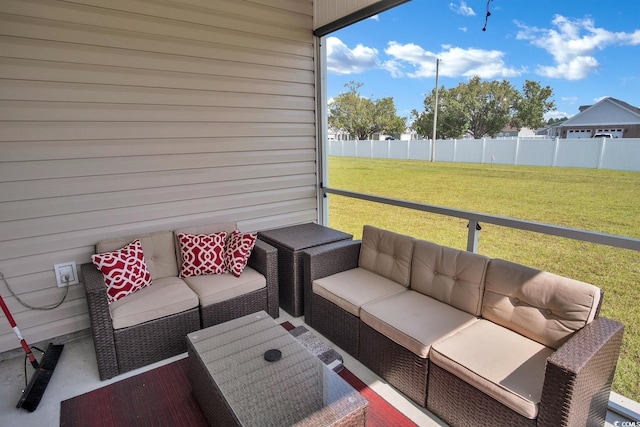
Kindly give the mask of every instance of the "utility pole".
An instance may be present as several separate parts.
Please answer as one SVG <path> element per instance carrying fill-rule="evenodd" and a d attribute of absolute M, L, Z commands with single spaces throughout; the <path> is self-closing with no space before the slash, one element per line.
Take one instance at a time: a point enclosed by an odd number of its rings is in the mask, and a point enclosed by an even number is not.
<path fill-rule="evenodd" d="M 431 149 L 431 162 L 435 162 L 435 152 L 436 130 L 437 123 L 438 103 L 438 87 L 439 65 L 439 60 L 437 57 L 436 62 L 436 75 L 435 92 L 434 109 L 433 131 Z"/>

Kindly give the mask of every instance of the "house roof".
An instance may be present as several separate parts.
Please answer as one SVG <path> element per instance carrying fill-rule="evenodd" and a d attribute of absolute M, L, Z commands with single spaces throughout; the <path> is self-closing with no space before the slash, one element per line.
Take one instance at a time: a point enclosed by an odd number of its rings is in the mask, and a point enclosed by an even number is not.
<path fill-rule="evenodd" d="M 583 109 L 579 113 L 567 120 L 561 123 L 560 126 L 579 126 L 602 125 L 621 125 L 640 124 L 640 108 L 631 105 L 615 98 L 607 97 L 593 105 Z"/>

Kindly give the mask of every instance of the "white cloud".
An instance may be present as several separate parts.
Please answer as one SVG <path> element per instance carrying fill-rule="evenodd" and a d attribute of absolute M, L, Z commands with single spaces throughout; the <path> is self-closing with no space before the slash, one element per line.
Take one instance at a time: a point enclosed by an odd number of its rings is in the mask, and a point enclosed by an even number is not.
<path fill-rule="evenodd" d="M 476 14 L 472 8 L 468 6 L 464 0 L 460 0 L 459 4 L 450 3 L 449 6 L 451 10 L 458 14 L 465 16 L 475 16 Z"/>
<path fill-rule="evenodd" d="M 564 103 L 565 102 L 572 104 L 578 101 L 578 97 L 576 96 L 572 96 L 574 97 L 561 97 L 561 99 Z"/>
<path fill-rule="evenodd" d="M 377 14 L 372 16 L 368 18 L 366 19 L 369 19 L 374 20 L 379 22 L 379 15 Z"/>
<path fill-rule="evenodd" d="M 357 74 L 372 69 L 379 68 L 378 50 L 374 48 L 368 47 L 358 44 L 355 48 L 351 49 L 337 37 L 329 37 L 326 42 L 327 44 L 327 72 L 337 74 Z"/>
<path fill-rule="evenodd" d="M 597 97 L 593 99 L 594 103 L 596 103 L 604 99 L 610 97 L 608 96 L 600 96 L 602 97 Z"/>
<path fill-rule="evenodd" d="M 396 73 L 402 71 L 406 65 L 411 71 L 404 72 L 406 76 L 413 78 L 427 78 L 435 76 L 436 57 L 441 59 L 439 71 L 440 75 L 448 77 L 457 77 L 461 76 L 472 77 L 477 75 L 484 79 L 499 77 L 512 77 L 520 75 L 525 70 L 519 70 L 505 66 L 503 58 L 505 53 L 497 50 L 488 50 L 469 48 L 468 49 L 443 45 L 443 50 L 439 53 L 430 52 L 413 43 L 402 44 L 392 41 L 384 51 L 394 59 L 386 62 L 392 64 Z M 392 68 L 389 64 L 387 69 Z"/>
<path fill-rule="evenodd" d="M 459 27 L 458 29 L 461 31 L 466 33 L 468 31 L 467 27 Z"/>
<path fill-rule="evenodd" d="M 554 111 L 550 111 L 544 114 L 543 116 L 545 120 L 548 120 L 552 118 L 555 119 L 563 118 L 565 117 L 570 118 L 574 115 L 573 114 L 562 112 L 555 110 Z"/>
<path fill-rule="evenodd" d="M 529 41 L 532 45 L 545 50 L 554 58 L 555 66 L 543 65 L 538 66 L 537 71 L 541 75 L 553 78 L 565 78 L 569 80 L 578 80 L 586 77 L 597 69 L 600 65 L 594 54 L 609 46 L 622 45 L 640 45 L 640 29 L 632 33 L 612 32 L 595 26 L 595 22 L 590 18 L 579 19 L 573 20 L 556 14 L 551 23 L 553 28 L 543 28 L 531 27 L 516 21 L 520 30 L 517 34 L 517 39 Z"/>

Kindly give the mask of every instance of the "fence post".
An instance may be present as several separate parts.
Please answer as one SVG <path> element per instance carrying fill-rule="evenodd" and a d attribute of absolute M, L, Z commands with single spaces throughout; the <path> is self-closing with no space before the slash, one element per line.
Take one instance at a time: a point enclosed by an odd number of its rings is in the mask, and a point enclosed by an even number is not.
<path fill-rule="evenodd" d="M 514 165 L 518 165 L 518 159 L 520 147 L 520 137 L 516 138 L 516 148 L 515 152 Z"/>
<path fill-rule="evenodd" d="M 601 138 L 602 142 L 601 143 L 601 147 L 598 161 L 598 165 L 597 168 L 601 170 L 604 158 L 604 157 L 606 145 L 606 138 L 602 137 L 604 138 Z"/>
<path fill-rule="evenodd" d="M 475 220 L 469 220 L 468 226 L 467 250 L 468 252 L 477 253 L 478 249 L 479 232 L 481 229 L 479 222 Z"/>
<path fill-rule="evenodd" d="M 554 153 L 552 162 L 552 166 L 555 167 L 557 164 L 557 159 L 560 141 L 560 140 L 557 136 L 555 139 Z"/>

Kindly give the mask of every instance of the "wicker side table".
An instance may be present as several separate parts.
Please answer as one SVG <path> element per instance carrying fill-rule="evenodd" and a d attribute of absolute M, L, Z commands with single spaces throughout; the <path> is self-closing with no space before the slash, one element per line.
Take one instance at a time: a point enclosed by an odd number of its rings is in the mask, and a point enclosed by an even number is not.
<path fill-rule="evenodd" d="M 277 248 L 278 254 L 279 298 L 281 307 L 295 318 L 304 315 L 304 276 L 302 250 L 340 241 L 352 239 L 352 235 L 313 223 L 308 223 L 259 232 L 259 238 Z"/>

